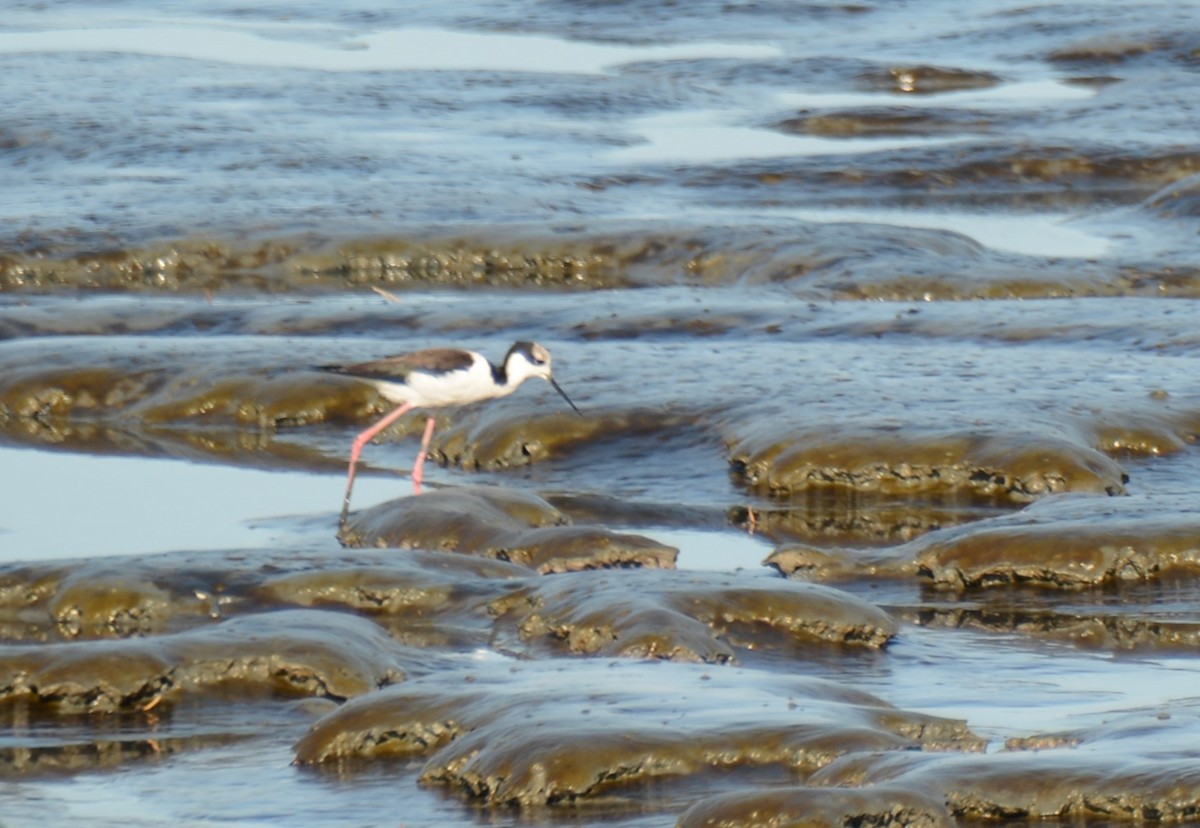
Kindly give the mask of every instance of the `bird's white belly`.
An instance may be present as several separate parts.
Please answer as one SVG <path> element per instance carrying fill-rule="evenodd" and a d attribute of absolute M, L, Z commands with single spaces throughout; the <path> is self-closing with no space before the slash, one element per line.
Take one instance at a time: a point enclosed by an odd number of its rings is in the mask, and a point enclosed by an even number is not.
<path fill-rule="evenodd" d="M 373 383 L 385 398 L 394 403 L 410 402 L 417 407 L 435 408 L 446 406 L 463 405 L 503 395 L 505 390 L 495 385 L 490 367 L 485 361 L 479 360 L 468 369 L 435 375 L 416 372 L 410 374 L 405 383 L 395 383 L 377 380 Z"/>

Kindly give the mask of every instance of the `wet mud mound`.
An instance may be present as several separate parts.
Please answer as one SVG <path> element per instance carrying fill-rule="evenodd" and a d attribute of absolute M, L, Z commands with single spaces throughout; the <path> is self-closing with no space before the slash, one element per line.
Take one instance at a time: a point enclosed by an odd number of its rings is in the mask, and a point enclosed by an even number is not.
<path fill-rule="evenodd" d="M 781 434 L 776 428 L 761 428 L 736 438 L 730 450 L 730 461 L 736 474 L 752 489 L 759 489 L 776 496 L 786 496 L 814 488 L 843 488 L 888 495 L 961 492 L 984 498 L 1003 498 L 1024 503 L 1050 493 L 1068 491 L 1118 494 L 1124 491 L 1125 473 L 1118 463 L 1100 452 L 1062 439 L 955 433 L 922 435 L 846 428 L 813 429 Z"/>
<path fill-rule="evenodd" d="M 364 387 L 351 387 L 298 365 L 281 350 L 272 355 L 260 351 L 256 358 L 229 342 L 217 341 L 202 349 L 166 348 L 160 340 L 150 348 L 134 339 L 109 338 L 101 344 L 64 340 L 26 340 L 3 349 L 3 379 L 0 383 L 0 425 L 16 438 L 43 443 L 128 451 L 159 442 L 195 445 L 220 455 L 225 433 L 232 432 L 227 454 L 269 446 L 266 438 L 275 429 L 334 419 L 358 419 L 383 410 L 377 396 Z"/>
<path fill-rule="evenodd" d="M 509 582 L 531 576 L 528 568 L 491 559 L 412 550 L 399 554 L 377 550 L 347 551 L 330 543 L 317 549 L 244 550 L 176 553 L 130 557 L 89 559 L 59 563 L 9 565 L 0 569 L 0 628 L 9 642 L 36 642 L 160 635 L 207 627 L 220 620 L 295 607 L 345 610 L 388 620 L 390 632 L 404 640 L 430 638 L 426 645 L 454 646 L 459 639 L 486 644 L 491 626 L 487 603 L 516 586 Z"/>
<path fill-rule="evenodd" d="M 763 562 L 789 577 L 841 584 L 915 584 L 921 589 L 915 596 L 895 587 L 888 598 L 877 598 L 898 620 L 943 629 L 974 629 L 1073 644 L 1087 649 L 1195 653 L 1200 647 L 1200 617 L 1194 612 L 1200 587 L 1200 523 L 1186 497 L 1164 495 L 1111 498 L 1065 495 L 1046 498 L 1015 513 L 937 530 L 903 544 L 867 549 L 797 543 L 779 545 Z"/>
<path fill-rule="evenodd" d="M 409 235 L 370 237 L 276 237 L 252 241 L 224 239 L 201 241 L 182 239 L 94 251 L 65 250 L 58 254 L 0 251 L 0 291 L 27 293 L 84 289 L 158 295 L 259 291 L 278 295 L 378 289 L 391 292 L 436 288 L 542 291 L 589 291 L 644 287 L 786 284 L 807 299 L 866 299 L 899 301 L 1149 295 L 1200 296 L 1200 275 L 1184 262 L 1057 261 L 1052 268 L 1040 257 L 996 252 L 955 231 L 856 222 L 764 224 L 736 227 L 663 223 L 633 228 L 621 220 L 608 220 L 590 232 L 548 234 L 544 228 L 526 226 L 476 227 L 466 236 Z M 1074 153 L 1052 145 L 1012 154 L 988 142 L 939 172 L 940 153 L 928 156 L 924 170 L 916 170 L 906 154 L 891 154 L 896 169 L 849 169 L 838 155 L 836 168 L 799 173 L 809 187 L 816 176 L 835 188 L 925 187 L 931 178 L 976 188 L 982 182 L 1002 187 L 1019 182 L 1089 182 L 1099 175 L 1119 186 L 1134 180 L 1136 198 L 1190 175 L 1200 166 L 1194 153 L 1167 153 L 1148 159 L 1096 147 Z M 962 132 L 989 126 L 989 116 L 971 113 L 911 115 L 883 110 L 824 115 L 780 122 L 778 129 L 840 136 Z M 774 187 L 757 190 L 777 196 L 794 188 L 793 174 L 749 164 L 739 169 L 686 173 L 684 184 L 702 190 L 771 182 Z M 606 190 L 615 182 L 597 177 L 591 185 Z M 631 184 L 633 191 L 654 182 L 644 179 Z M 1054 198 L 1034 191 L 1030 199 Z"/>
<path fill-rule="evenodd" d="M 918 568 L 909 545 L 871 549 L 857 549 L 842 547 L 826 547 L 800 543 L 788 543 L 777 548 L 764 559 L 764 565 L 774 568 L 785 576 L 833 582 L 863 578 L 885 578 L 896 579 L 917 577 Z"/>
<path fill-rule="evenodd" d="M 0 615 L 7 639 L 49 638 L 52 630 L 66 638 L 119 636 L 162 631 L 169 618 L 185 617 L 193 621 L 205 618 L 211 610 L 208 602 L 199 598 L 194 591 L 181 594 L 143 574 L 109 566 L 80 564 L 76 566 L 33 565 L 8 568 L 0 574 Z"/>
<path fill-rule="evenodd" d="M 61 640 L 121 637 L 180 631 L 209 623 L 235 604 L 239 586 L 256 577 L 253 569 L 223 553 L 213 556 L 175 554 L 142 558 L 92 559 L 51 563 L 14 564 L 0 568 L 0 624 L 6 640 L 17 642 L 49 642 Z"/>
<path fill-rule="evenodd" d="M 726 228 L 664 227 L 623 231 L 617 222 L 611 232 L 561 237 L 530 228 L 474 229 L 470 237 L 345 239 L 338 241 L 295 238 L 271 239 L 256 243 L 175 241 L 159 246 L 117 248 L 100 252 L 70 252 L 60 256 L 9 254 L 0 260 L 0 289 L 10 291 L 80 289 L 158 293 L 199 293 L 225 290 L 310 291 L 344 290 L 375 286 L 391 290 L 418 287 L 562 289 L 604 289 L 655 285 L 760 283 L 805 279 L 805 289 L 816 295 L 845 295 L 849 290 L 914 298 L 934 283 L 949 298 L 965 295 L 944 261 L 944 246 L 968 244 L 957 234 L 872 226 L 798 224 L 806 232 L 797 237 L 795 222 L 787 230 L 758 227 L 737 231 Z M 854 286 L 821 275 L 848 257 L 860 260 L 865 272 L 873 255 L 884 248 L 894 254 L 908 250 L 913 272 L 937 268 L 942 278 L 924 276 L 917 285 L 881 273 Z M 994 261 L 993 280 L 1010 286 L 993 288 L 999 296 L 1023 285 L 1020 295 L 1030 298 L 1040 294 L 1033 279 L 1017 277 L 1014 266 L 968 243 L 969 252 L 960 262 L 973 264 L 977 282 L 985 282 L 986 261 Z M 1104 290 L 1100 281 L 1090 272 L 1072 292 Z M 1059 295 L 1063 288 L 1050 279 L 1040 295 Z"/>
<path fill-rule="evenodd" d="M 404 679 L 398 656 L 399 648 L 376 624 L 352 616 L 303 610 L 294 610 L 235 618 L 215 627 L 151 638 L 62 643 L 49 646 L 4 645 L 0 650 L 0 703 L 25 702 L 52 706 L 63 713 L 102 712 L 147 708 L 191 694 L 219 692 L 224 687 L 251 688 L 251 694 L 308 695 L 341 700 Z"/>
<path fill-rule="evenodd" d="M 0 435 L 13 442 L 104 453 L 180 456 L 245 464 L 329 469 L 333 453 L 343 462 L 349 446 L 349 433 L 333 442 L 329 432 L 351 425 L 359 428 L 394 408 L 365 383 L 339 378 L 311 368 L 327 356 L 316 342 L 246 350 L 239 338 L 179 341 L 168 338 L 105 337 L 102 344 L 54 336 L 23 339 L 0 349 Z M 647 439 L 694 423 L 695 417 L 640 410 L 616 410 L 582 418 L 551 407 L 543 409 L 527 399 L 437 412 L 438 426 L 431 448 L 431 459 L 467 471 L 495 471 L 527 466 L 573 454 L 590 445 L 627 437 Z M 416 412 L 391 426 L 381 438 L 384 443 L 421 434 L 425 412 Z M 386 453 L 372 447 L 363 454 L 367 464 Z M 392 352 L 405 348 L 386 341 L 376 347 Z M 246 325 L 271 324 L 250 318 Z"/>
<path fill-rule="evenodd" d="M 920 573 L 939 586 L 955 589 L 1023 584 L 1073 589 L 1155 579 L 1170 575 L 1200 574 L 1200 518 L 1178 499 L 1134 497 L 1111 500 L 1065 497 L 1045 500 L 1020 513 L 940 533 L 934 533 L 916 541 L 915 563 Z"/>
<path fill-rule="evenodd" d="M 896 786 L 878 785 L 868 788 L 851 790 L 805 787 L 791 787 L 764 789 L 705 797 L 684 811 L 676 824 L 677 828 L 755 828 L 764 825 L 812 828 L 842 828 L 848 824 L 885 828 L 907 826 L 914 828 L 949 828 L 957 824 L 943 802 L 935 796 Z"/>
<path fill-rule="evenodd" d="M 1111 498 L 1064 495 L 1039 501 L 1018 512 L 928 533 L 904 545 L 871 550 L 855 550 L 794 545 L 780 547 L 764 561 L 784 574 L 834 579 L 862 576 L 917 577 L 943 589 L 1032 586 L 1078 589 L 1152 580 L 1172 576 L 1200 576 L 1200 519 L 1180 498 L 1134 496 Z"/>
<path fill-rule="evenodd" d="M 407 549 L 404 554 L 374 560 L 341 562 L 334 565 L 310 567 L 284 574 L 264 573 L 260 581 L 243 596 L 243 600 L 269 605 L 278 604 L 318 607 L 339 607 L 372 615 L 432 617 L 440 613 L 450 616 L 460 614 L 457 621 L 479 609 L 497 593 L 511 589 L 507 582 L 530 577 L 527 567 L 486 558 L 472 557 L 451 558 L 439 553 Z"/>
<path fill-rule="evenodd" d="M 147 641 L 203 629 L 217 642 L 228 628 L 219 621 L 277 618 L 267 612 L 298 607 L 354 613 L 372 619 L 406 647 L 468 651 L 485 645 L 520 656 L 589 655 L 722 662 L 775 653 L 777 658 L 793 658 L 809 647 L 882 648 L 897 632 L 890 616 L 863 600 L 827 586 L 702 572 L 676 572 L 647 567 L 572 572 L 543 577 L 524 565 L 471 555 L 450 555 L 437 551 L 380 549 L 364 551 L 193 553 L 9 567 L 0 571 L 0 621 L 9 641 L 37 643 L 148 636 Z M 422 654 L 413 668 L 423 673 L 438 659 Z"/>
<path fill-rule="evenodd" d="M 642 536 L 617 532 L 598 526 L 569 526 L 567 517 L 537 496 L 498 489 L 475 488 L 467 490 L 438 491 L 385 503 L 353 516 L 341 532 L 341 542 L 350 547 L 370 546 L 436 550 L 481 556 L 521 564 L 542 573 L 613 567 L 673 567 L 679 551 Z"/>
<path fill-rule="evenodd" d="M 831 588 L 770 580 L 751 580 L 714 573 L 656 572 L 606 572 L 567 574 L 534 582 L 492 603 L 501 630 L 512 628 L 517 640 L 503 649 L 515 649 L 518 655 L 566 653 L 579 655 L 663 658 L 680 661 L 725 662 L 735 660 L 737 652 L 747 653 L 789 646 L 832 644 L 881 648 L 895 635 L 896 627 L 886 613 L 860 599 Z"/>
<path fill-rule="evenodd" d="M 400 757 L 425 759 L 422 782 L 442 785 L 485 803 L 533 806 L 585 801 L 653 780 L 716 776 L 733 767 L 782 768 L 805 774 L 848 752 L 886 750 L 977 750 L 982 744 L 960 722 L 896 710 L 868 694 L 824 682 L 788 677 L 759 677 L 751 688 L 739 682 L 733 670 L 704 673 L 685 665 L 583 662 L 567 688 L 559 684 L 547 695 L 559 666 L 532 664 L 472 671 L 456 683 L 425 684 L 421 679 L 360 698 L 321 719 L 296 746 L 297 763 L 315 764 Z"/>
<path fill-rule="evenodd" d="M 1020 820 L 1043 819 L 1108 820 L 1120 822 L 1191 822 L 1200 811 L 1200 772 L 1192 759 L 1157 756 L 1132 756 L 1122 751 L 1095 752 L 1075 749 L 993 754 L 981 756 L 860 755 L 837 760 L 813 775 L 810 783 L 835 786 L 854 785 L 870 788 L 877 784 L 896 786 L 942 799 L 957 819 Z"/>
<path fill-rule="evenodd" d="M 437 447 L 431 451 L 431 457 L 443 464 L 470 470 L 496 470 L 522 466 L 571 453 L 586 445 L 627 436 L 654 436 L 665 435 L 676 429 L 694 427 L 695 417 L 652 410 L 622 410 L 587 414 L 581 417 L 565 412 L 536 413 L 489 408 L 481 413 L 478 420 L 460 422 L 442 432 Z"/>
<path fill-rule="evenodd" d="M 627 253 L 611 242 L 572 245 L 545 238 L 541 244 L 525 244 L 481 228 L 471 238 L 386 238 L 333 241 L 309 237 L 279 238 L 253 242 L 175 240 L 166 244 L 57 255 L 7 256 L 0 266 L 0 285 L 9 290 L 77 288 L 145 292 L 198 292 L 234 289 L 278 291 L 344 288 L 373 284 L 395 288 L 401 285 L 476 287 L 566 288 L 583 286 L 604 288 L 627 285 L 622 259 L 636 255 L 636 242 L 629 240 Z"/>

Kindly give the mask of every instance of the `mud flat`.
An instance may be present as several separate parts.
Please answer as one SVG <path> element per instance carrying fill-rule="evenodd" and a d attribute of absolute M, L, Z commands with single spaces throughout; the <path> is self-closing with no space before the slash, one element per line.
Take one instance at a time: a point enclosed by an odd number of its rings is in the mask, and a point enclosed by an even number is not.
<path fill-rule="evenodd" d="M 357 0 L 271 9 L 92 4 L 85 10 L 25 4 L 0 21 L 6 99 L 0 139 L 0 823 L 12 828 L 64 824 L 337 828 L 353 825 L 652 826 L 1175 824 L 1199 818 L 1200 522 L 1200 295 L 1195 8 L 1186 4 L 1024 5 L 903 4 L 651 6 L 541 2 L 391 6 Z M 350 440 L 390 406 L 368 386 L 312 368 L 433 347 L 468 347 L 497 360 L 518 339 L 543 343 L 581 418 L 539 383 L 490 404 L 440 411 L 422 496 L 407 480 L 424 414 L 402 418 L 365 449 L 349 520 L 338 522 Z"/>
<path fill-rule="evenodd" d="M 0 702 L 12 735 L 7 775 L 26 786 L 117 769 L 154 779 L 221 755 L 249 773 L 256 744 L 290 772 L 279 782 L 302 798 L 333 783 L 353 792 L 385 780 L 431 813 L 477 807 L 513 824 L 566 819 L 582 807 L 606 820 L 755 825 L 759 813 L 936 825 L 981 819 L 1188 820 L 1196 811 L 1187 746 L 1164 754 L 1153 746 L 1193 738 L 1196 724 L 1178 684 L 1200 642 L 1192 497 L 1200 390 L 1184 371 L 1195 348 L 1180 324 L 1190 306 L 1097 298 L 1052 304 L 868 305 L 791 306 L 730 288 L 646 288 L 630 292 L 563 292 L 408 294 L 409 307 L 372 295 L 277 300 L 217 295 L 207 302 L 142 294 L 69 301 L 37 293 L 0 313 L 14 335 L 0 347 L 0 432 L 11 446 L 128 457 L 176 457 L 181 507 L 206 494 L 186 481 L 202 464 L 275 469 L 282 487 L 312 475 L 328 481 L 327 511 L 268 520 L 282 534 L 255 547 L 13 562 L 0 566 Z M 309 370 L 333 354 L 390 353 L 471 327 L 487 353 L 536 335 L 554 351 L 560 379 L 583 408 L 583 419 L 554 410 L 536 389 L 487 406 L 442 412 L 425 495 L 413 496 L 405 478 L 421 416 L 400 422 L 370 448 L 349 522 L 336 526 L 349 436 L 388 407 L 371 390 Z M 517 312 L 488 313 L 501 297 L 540 315 L 537 331 Z M 131 533 L 156 518 L 116 497 Z M 716 549 L 702 571 L 689 563 L 700 539 Z M 1025 708 L 987 670 L 1024 686 Z M 74 504 L 64 499 L 46 521 L 70 520 Z M 1096 655 L 1133 659 L 1102 672 Z M 1049 713 L 1063 694 L 1071 700 L 1062 720 Z"/>

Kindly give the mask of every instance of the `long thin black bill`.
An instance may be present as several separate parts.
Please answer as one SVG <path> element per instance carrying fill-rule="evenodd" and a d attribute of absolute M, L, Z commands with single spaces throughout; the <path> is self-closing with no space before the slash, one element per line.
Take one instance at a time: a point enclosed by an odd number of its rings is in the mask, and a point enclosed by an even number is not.
<path fill-rule="evenodd" d="M 548 380 L 553 387 L 579 416 L 584 416 L 574 403 L 570 399 L 565 392 L 553 378 L 548 378 Z"/>

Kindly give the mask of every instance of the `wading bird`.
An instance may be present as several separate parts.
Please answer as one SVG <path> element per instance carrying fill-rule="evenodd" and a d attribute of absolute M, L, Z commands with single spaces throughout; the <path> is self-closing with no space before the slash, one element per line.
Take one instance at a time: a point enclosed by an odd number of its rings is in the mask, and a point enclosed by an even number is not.
<path fill-rule="evenodd" d="M 500 366 L 494 365 L 477 352 L 448 348 L 423 350 L 357 364 L 318 366 L 321 370 L 354 378 L 369 383 L 387 400 L 400 405 L 369 428 L 357 435 L 352 445 L 345 496 L 339 523 L 344 524 L 347 520 L 357 461 L 364 446 L 380 432 L 412 409 L 434 409 L 464 405 L 510 395 L 527 379 L 538 377 L 548 381 L 577 414 L 583 415 L 552 377 L 550 351 L 535 343 L 521 341 L 510 348 Z M 420 495 L 423 465 L 435 425 L 435 417 L 429 414 L 420 449 L 411 473 L 415 493 Z"/>

